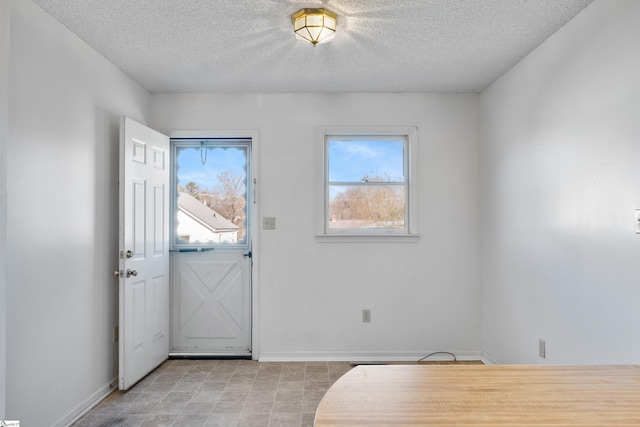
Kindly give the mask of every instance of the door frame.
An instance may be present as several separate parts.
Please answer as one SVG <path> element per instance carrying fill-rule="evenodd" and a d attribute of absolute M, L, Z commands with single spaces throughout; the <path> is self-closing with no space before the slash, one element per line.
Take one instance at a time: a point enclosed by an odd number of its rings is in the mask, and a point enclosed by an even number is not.
<path fill-rule="evenodd" d="M 254 361 L 259 359 L 259 301 L 260 297 L 259 286 L 259 263 L 260 259 L 259 242 L 259 177 L 258 171 L 259 159 L 259 134 L 257 130 L 163 130 L 159 131 L 171 138 L 200 138 L 204 139 L 209 138 L 251 138 L 251 171 L 254 181 L 252 186 L 253 192 L 253 201 L 252 214 L 250 218 L 251 245 L 252 256 L 251 279 L 251 357 Z M 174 286 L 171 282 L 170 286 Z M 173 304 L 173 300 L 169 303 Z"/>

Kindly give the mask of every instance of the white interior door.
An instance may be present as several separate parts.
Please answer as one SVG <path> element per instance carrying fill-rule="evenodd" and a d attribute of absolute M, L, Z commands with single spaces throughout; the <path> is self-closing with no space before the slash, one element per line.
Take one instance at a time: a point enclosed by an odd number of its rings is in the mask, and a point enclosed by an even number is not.
<path fill-rule="evenodd" d="M 170 169 L 169 164 L 170 143 L 169 138 L 143 125 L 125 117 L 121 124 L 120 169 L 120 227 L 119 300 L 119 388 L 125 391 L 169 357 L 169 307 L 170 293 L 169 227 L 168 223 Z"/>

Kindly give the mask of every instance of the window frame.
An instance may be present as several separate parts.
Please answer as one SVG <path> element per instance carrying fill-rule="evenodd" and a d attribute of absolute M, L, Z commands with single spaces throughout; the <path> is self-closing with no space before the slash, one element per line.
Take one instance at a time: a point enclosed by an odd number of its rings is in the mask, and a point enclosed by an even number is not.
<path fill-rule="evenodd" d="M 419 240 L 418 229 L 418 190 L 417 151 L 418 147 L 417 136 L 417 127 L 317 127 L 316 132 L 316 140 L 318 162 L 317 173 L 318 178 L 317 197 L 317 229 L 316 238 L 318 242 L 415 242 Z M 332 229 L 328 228 L 329 214 L 329 189 L 330 185 L 328 173 L 329 162 L 328 141 L 343 138 L 381 139 L 394 138 L 405 138 L 406 146 L 404 154 L 404 165 L 407 170 L 405 177 L 405 227 L 401 229 Z"/>

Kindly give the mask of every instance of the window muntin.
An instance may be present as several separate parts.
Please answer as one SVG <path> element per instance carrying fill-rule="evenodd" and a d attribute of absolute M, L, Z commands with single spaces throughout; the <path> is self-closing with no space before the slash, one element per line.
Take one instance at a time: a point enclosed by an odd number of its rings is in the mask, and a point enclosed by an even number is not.
<path fill-rule="evenodd" d="M 325 166 L 323 235 L 407 235 L 411 233 L 410 220 L 410 143 L 407 135 L 387 134 L 346 135 L 326 133 L 324 137 Z"/>
<path fill-rule="evenodd" d="M 250 139 L 186 139 L 172 139 L 174 164 L 173 168 L 172 191 L 173 209 L 172 246 L 177 249 L 204 249 L 216 247 L 240 247 L 249 246 L 247 229 L 249 222 L 247 207 L 251 193 L 248 189 L 251 182 L 248 166 L 250 162 Z"/>

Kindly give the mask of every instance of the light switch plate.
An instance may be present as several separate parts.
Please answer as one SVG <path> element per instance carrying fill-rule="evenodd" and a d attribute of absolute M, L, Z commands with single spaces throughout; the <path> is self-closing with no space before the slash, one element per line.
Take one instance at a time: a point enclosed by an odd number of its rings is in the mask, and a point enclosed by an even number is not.
<path fill-rule="evenodd" d="M 635 212 L 635 226 L 636 234 L 640 234 L 640 209 L 636 209 Z"/>
<path fill-rule="evenodd" d="M 276 228 L 276 218 L 274 217 L 263 217 L 263 229 L 266 230 L 275 230 Z"/>

